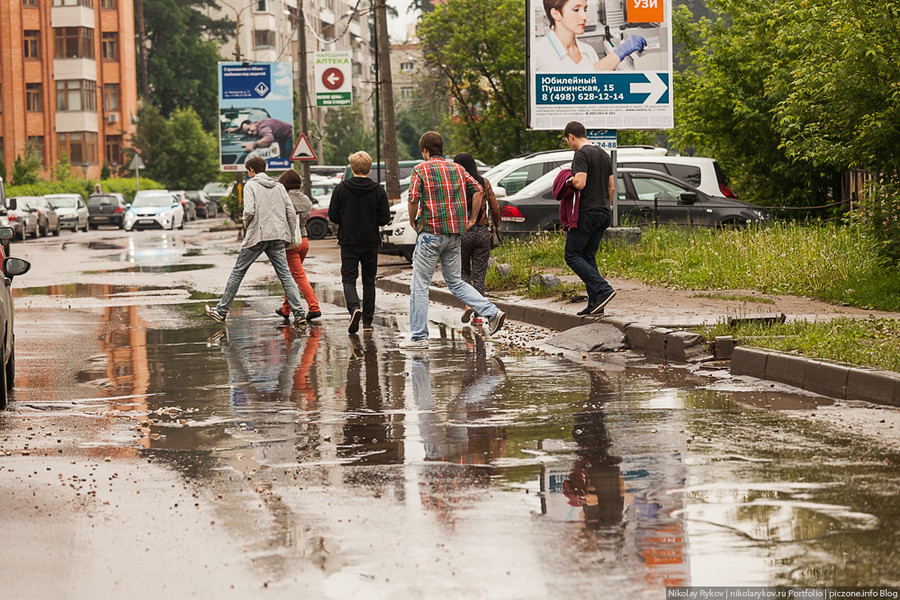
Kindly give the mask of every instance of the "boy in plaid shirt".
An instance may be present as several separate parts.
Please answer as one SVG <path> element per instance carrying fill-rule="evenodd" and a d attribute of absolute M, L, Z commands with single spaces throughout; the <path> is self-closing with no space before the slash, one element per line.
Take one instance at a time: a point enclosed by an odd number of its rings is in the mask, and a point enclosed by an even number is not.
<path fill-rule="evenodd" d="M 436 266 L 440 262 L 443 276 L 449 290 L 458 298 L 488 320 L 490 334 L 502 328 L 506 315 L 461 279 L 460 237 L 463 232 L 474 226 L 483 198 L 483 188 L 461 166 L 443 157 L 443 140 L 440 134 L 432 131 L 424 134 L 418 143 L 425 162 L 417 165 L 412 172 L 408 203 L 410 225 L 419 232 L 413 258 L 413 279 L 410 292 L 410 323 L 411 339 L 400 346 L 409 349 L 427 349 L 428 328 L 427 324 L 429 288 Z M 466 189 L 474 193 L 472 215 L 466 215 Z"/>

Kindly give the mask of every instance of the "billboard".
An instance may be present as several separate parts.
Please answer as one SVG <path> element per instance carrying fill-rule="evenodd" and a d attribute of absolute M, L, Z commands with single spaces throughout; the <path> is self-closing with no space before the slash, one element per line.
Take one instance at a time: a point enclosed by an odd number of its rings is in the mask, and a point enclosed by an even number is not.
<path fill-rule="evenodd" d="M 352 72 L 351 51 L 317 51 L 315 55 L 314 74 L 316 85 L 316 106 L 325 107 L 352 106 Z"/>
<path fill-rule="evenodd" d="M 590 129 L 667 129 L 673 127 L 671 0 L 527 0 L 527 75 L 529 100 L 528 127 L 539 130 L 562 130 L 569 121 L 577 120 Z"/>
<path fill-rule="evenodd" d="M 219 62 L 218 66 L 219 104 L 219 141 L 220 171 L 245 171 L 245 163 L 250 157 L 258 156 L 266 161 L 268 170 L 287 170 L 291 167 L 290 157 L 294 147 L 293 116 L 293 89 L 292 62 L 266 63 Z"/>

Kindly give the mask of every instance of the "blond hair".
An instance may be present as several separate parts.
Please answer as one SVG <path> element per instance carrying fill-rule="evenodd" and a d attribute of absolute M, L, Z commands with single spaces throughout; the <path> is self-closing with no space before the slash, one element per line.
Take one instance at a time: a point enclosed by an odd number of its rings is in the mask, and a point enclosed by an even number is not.
<path fill-rule="evenodd" d="M 367 176 L 371 169 L 372 163 L 372 158 L 366 151 L 359 151 L 350 155 L 348 158 L 353 174 L 360 176 Z"/>

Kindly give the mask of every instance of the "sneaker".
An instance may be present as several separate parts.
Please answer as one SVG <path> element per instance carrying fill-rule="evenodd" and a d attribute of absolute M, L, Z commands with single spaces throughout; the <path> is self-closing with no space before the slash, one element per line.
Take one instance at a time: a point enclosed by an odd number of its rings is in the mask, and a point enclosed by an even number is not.
<path fill-rule="evenodd" d="M 593 308 L 590 313 L 593 315 L 602 314 L 603 308 L 616 296 L 616 292 L 613 290 L 606 294 L 599 297 L 595 303 Z"/>
<path fill-rule="evenodd" d="M 588 304 L 588 306 L 582 310 L 575 314 L 579 316 L 600 315 L 604 314 L 604 310 L 601 306 L 598 310 L 595 304 Z"/>
<path fill-rule="evenodd" d="M 355 333 L 359 330 L 359 326 L 362 315 L 361 310 L 357 308 L 353 310 L 348 328 L 348 333 Z"/>
<path fill-rule="evenodd" d="M 294 313 L 294 326 L 305 326 L 306 322 L 306 315 L 305 311 L 301 310 Z"/>
<path fill-rule="evenodd" d="M 474 310 L 470 307 L 467 306 L 464 312 L 461 317 L 461 322 L 464 323 L 469 323 L 469 322 L 474 314 Z"/>
<path fill-rule="evenodd" d="M 218 322 L 225 322 L 226 316 L 218 312 L 216 308 L 211 307 L 206 304 L 204 310 L 206 315 Z"/>
<path fill-rule="evenodd" d="M 275 312 L 276 314 L 286 320 L 290 320 L 290 315 L 289 313 L 285 313 L 282 308 L 278 308 Z"/>
<path fill-rule="evenodd" d="M 224 330 L 220 330 L 208 337 L 206 343 L 207 347 L 218 347 L 228 345 L 227 332 Z"/>
<path fill-rule="evenodd" d="M 489 319 L 489 333 L 492 335 L 501 329 L 504 323 L 506 318 L 506 314 L 502 311 L 498 309 L 497 313 L 495 315 L 492 319 Z"/>
<path fill-rule="evenodd" d="M 408 350 L 425 350 L 429 348 L 428 339 L 424 338 L 419 340 L 406 340 L 400 343 L 399 346 L 401 349 Z"/>
<path fill-rule="evenodd" d="M 320 318 L 322 314 L 321 311 L 312 311 L 308 313 L 306 317 L 307 321 L 311 321 L 315 319 Z"/>

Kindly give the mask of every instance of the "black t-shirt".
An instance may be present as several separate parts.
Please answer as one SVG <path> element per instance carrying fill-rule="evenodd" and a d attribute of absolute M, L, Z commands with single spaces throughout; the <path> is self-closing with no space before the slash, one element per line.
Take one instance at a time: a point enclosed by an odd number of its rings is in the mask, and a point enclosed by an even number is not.
<path fill-rule="evenodd" d="M 610 212 L 610 208 L 608 194 L 609 178 L 612 174 L 612 164 L 609 155 L 602 149 L 591 144 L 587 144 L 575 152 L 571 169 L 573 174 L 586 173 L 586 181 L 585 186 L 581 191 L 579 212 L 603 211 Z"/>

